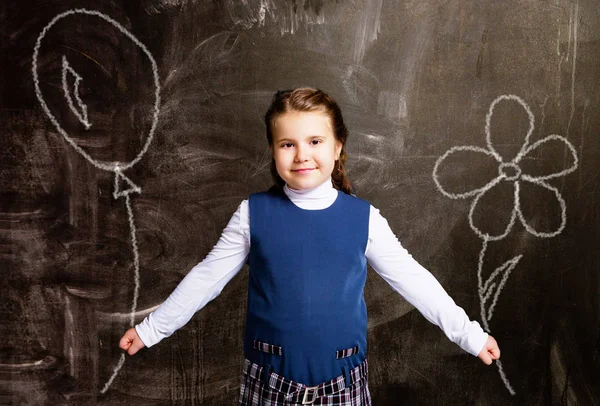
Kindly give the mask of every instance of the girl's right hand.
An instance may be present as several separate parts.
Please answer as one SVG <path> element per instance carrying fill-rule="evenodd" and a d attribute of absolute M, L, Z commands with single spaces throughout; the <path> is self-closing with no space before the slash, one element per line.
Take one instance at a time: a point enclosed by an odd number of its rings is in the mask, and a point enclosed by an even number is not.
<path fill-rule="evenodd" d="M 126 331 L 120 341 L 120 348 L 128 352 L 129 355 L 133 355 L 141 349 L 145 347 L 145 345 L 139 337 L 135 328 L 131 328 Z"/>
<path fill-rule="evenodd" d="M 495 339 L 490 335 L 488 335 L 488 338 L 485 344 L 483 349 L 481 351 L 478 356 L 486 365 L 491 365 L 493 361 L 500 358 L 500 350 L 498 345 Z"/>

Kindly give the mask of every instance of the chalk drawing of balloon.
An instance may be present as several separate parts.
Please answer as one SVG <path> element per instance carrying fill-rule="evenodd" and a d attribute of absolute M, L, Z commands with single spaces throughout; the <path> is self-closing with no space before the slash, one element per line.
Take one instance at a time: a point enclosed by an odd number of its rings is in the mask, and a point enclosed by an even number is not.
<path fill-rule="evenodd" d="M 486 253 L 490 242 L 504 240 L 519 222 L 529 234 L 539 238 L 551 238 L 561 234 L 566 225 L 566 203 L 557 187 L 550 184 L 549 180 L 562 177 L 575 171 L 579 163 L 575 147 L 564 137 L 553 133 L 533 143 L 529 142 L 533 132 L 535 118 L 530 108 L 523 99 L 515 95 L 501 95 L 491 103 L 485 121 L 485 147 L 469 145 L 452 147 L 437 159 L 433 171 L 433 179 L 439 192 L 452 199 L 461 199 L 474 198 L 468 214 L 469 226 L 482 241 L 482 248 L 479 254 L 477 273 L 481 320 L 486 331 L 491 332 L 489 323 L 492 318 L 501 293 L 511 273 L 517 266 L 523 255 L 517 255 L 496 269 L 484 280 L 482 272 Z M 528 128 L 518 153 L 513 157 L 498 153 L 498 148 L 492 140 L 491 121 L 498 103 L 517 103 L 525 112 L 528 120 Z M 456 191 L 444 181 L 441 175 L 446 174 L 445 180 L 453 178 L 448 161 L 454 158 L 458 162 L 472 162 L 473 156 L 477 156 L 477 162 L 489 161 L 497 167 L 496 175 L 484 184 L 467 191 Z M 487 223 L 478 221 L 474 215 L 483 200 L 493 191 L 502 188 L 507 191 L 510 203 L 509 212 L 501 231 L 492 231 L 487 229 Z M 559 225 L 550 230 L 537 230 L 522 207 L 525 200 L 555 201 L 559 208 Z M 551 145 L 564 147 L 565 157 L 570 155 L 570 164 L 557 170 L 551 169 L 549 173 L 530 174 L 522 167 L 526 158 L 533 155 L 546 155 Z M 507 390 L 514 396 L 515 392 L 502 367 L 502 363 L 498 360 L 496 365 Z M 488 223 L 493 219 L 486 217 Z"/>
<path fill-rule="evenodd" d="M 134 280 L 135 284 L 130 316 L 130 325 L 133 326 L 140 286 L 139 263 L 139 258 L 134 217 L 130 199 L 131 193 L 141 193 L 141 188 L 126 176 L 123 172 L 138 163 L 147 151 L 152 141 L 158 122 L 160 99 L 160 86 L 157 65 L 152 55 L 144 44 L 118 22 L 103 13 L 94 10 L 80 9 L 74 9 L 56 15 L 42 30 L 36 41 L 32 61 L 32 72 L 36 96 L 43 110 L 57 130 L 70 145 L 94 167 L 114 174 L 114 186 L 113 195 L 114 199 L 124 198 L 128 217 L 132 252 L 134 261 Z M 154 95 L 151 126 L 141 149 L 135 157 L 128 162 L 107 161 L 95 158 L 77 143 L 73 137 L 63 128 L 47 104 L 41 87 L 38 69 L 40 52 L 44 40 L 52 28 L 63 19 L 76 19 L 85 16 L 99 19 L 115 28 L 140 49 L 147 58 L 151 66 Z M 73 116 L 88 130 L 94 127 L 85 101 L 81 94 L 82 85 L 86 79 L 79 74 L 66 56 L 62 55 L 60 63 L 61 67 L 61 86 L 65 100 Z M 105 394 L 125 362 L 125 354 L 122 353 L 119 361 L 109 379 L 100 391 Z"/>

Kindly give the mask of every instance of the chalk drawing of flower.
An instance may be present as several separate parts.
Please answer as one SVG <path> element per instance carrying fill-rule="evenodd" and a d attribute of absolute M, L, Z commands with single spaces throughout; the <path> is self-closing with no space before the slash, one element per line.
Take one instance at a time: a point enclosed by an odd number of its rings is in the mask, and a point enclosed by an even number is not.
<path fill-rule="evenodd" d="M 530 139 L 534 129 L 535 118 L 528 105 L 516 95 L 501 95 L 492 102 L 486 117 L 485 133 L 486 148 L 475 146 L 454 146 L 437 159 L 433 171 L 433 179 L 439 191 L 446 196 L 453 199 L 463 199 L 474 197 L 470 207 L 468 218 L 471 229 L 482 239 L 483 243 L 478 262 L 478 290 L 480 301 L 481 321 L 486 331 L 490 332 L 489 323 L 501 292 L 512 270 L 516 267 L 523 255 L 518 255 L 496 268 L 485 281 L 482 272 L 488 242 L 502 240 L 510 233 L 518 219 L 528 233 L 540 238 L 548 238 L 555 237 L 563 231 L 566 225 L 566 204 L 558 189 L 546 181 L 564 176 L 576 170 L 578 166 L 578 159 L 575 148 L 565 137 L 553 134 L 531 144 Z M 495 107 L 502 101 L 516 101 L 527 113 L 529 125 L 524 141 L 518 153 L 511 159 L 502 156 L 493 145 L 490 125 Z M 451 185 L 443 185 L 439 176 L 448 170 L 445 161 L 469 162 L 475 153 L 479 162 L 492 160 L 497 167 L 497 175 L 483 186 L 459 193 L 453 193 Z M 482 201 L 493 190 L 503 189 L 504 195 L 508 195 L 512 205 L 509 217 L 501 232 L 485 232 L 486 224 L 479 224 L 474 215 Z M 541 197 L 546 201 L 554 198 L 560 207 L 560 223 L 556 229 L 548 231 L 537 230 L 523 212 L 521 203 L 524 195 L 535 198 L 542 193 L 547 195 Z M 543 155 L 543 148 L 554 143 L 564 147 L 570 154 L 573 162 L 564 169 L 541 175 L 526 174 L 522 167 L 524 158 L 535 155 Z M 507 390 L 514 395 L 515 393 L 503 370 L 501 362 L 497 360 L 496 365 Z"/>
<path fill-rule="evenodd" d="M 562 232 L 566 224 L 566 205 L 558 189 L 550 185 L 546 180 L 563 176 L 576 170 L 578 165 L 578 160 L 575 148 L 566 138 L 554 134 L 546 137 L 530 145 L 529 140 L 534 128 L 534 117 L 530 109 L 524 101 L 517 96 L 511 95 L 503 95 L 493 101 L 487 114 L 485 131 L 487 148 L 483 148 L 475 146 L 457 146 L 450 149 L 437 160 L 433 172 L 433 178 L 440 192 L 451 199 L 463 199 L 475 196 L 469 212 L 469 225 L 481 239 L 489 241 L 501 240 L 509 234 L 518 218 L 528 232 L 535 236 L 545 238 L 554 237 Z M 445 160 L 451 157 L 460 159 L 460 155 L 466 152 L 482 154 L 487 158 L 493 158 L 498 163 L 498 175 L 482 187 L 461 193 L 451 193 L 441 182 L 438 175 L 443 166 Z M 505 160 L 495 149 L 491 139 L 490 122 L 496 105 L 503 100 L 513 100 L 519 103 L 525 110 L 529 118 L 529 128 L 522 146 L 518 154 L 510 160 Z M 502 233 L 494 235 L 484 231 L 485 225 L 476 225 L 473 215 L 481 199 L 493 188 L 501 186 L 501 182 L 509 182 L 513 190 L 513 205 L 509 221 Z M 521 196 L 528 191 L 522 190 L 531 186 L 531 184 L 539 186 L 550 192 L 557 200 L 561 209 L 561 217 L 560 226 L 555 230 L 549 232 L 536 230 L 526 218 L 521 209 Z M 531 176 L 523 172 L 519 164 L 526 157 L 551 142 L 563 143 L 568 149 L 572 156 L 572 164 L 567 168 L 561 171 L 540 176 Z"/>

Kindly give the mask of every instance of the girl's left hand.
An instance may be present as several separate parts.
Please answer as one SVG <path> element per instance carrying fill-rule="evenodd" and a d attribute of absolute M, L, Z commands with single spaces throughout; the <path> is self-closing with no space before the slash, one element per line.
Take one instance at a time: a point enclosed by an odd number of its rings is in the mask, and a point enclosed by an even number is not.
<path fill-rule="evenodd" d="M 484 347 L 478 356 L 484 363 L 488 365 L 492 364 L 493 360 L 496 360 L 500 358 L 500 350 L 496 341 L 491 335 L 489 335 Z"/>

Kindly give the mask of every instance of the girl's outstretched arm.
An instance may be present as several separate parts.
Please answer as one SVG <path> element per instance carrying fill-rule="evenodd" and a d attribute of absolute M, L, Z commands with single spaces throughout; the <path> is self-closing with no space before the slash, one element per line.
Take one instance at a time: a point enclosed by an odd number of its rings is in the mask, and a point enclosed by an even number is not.
<path fill-rule="evenodd" d="M 367 248 L 365 255 L 368 261 L 374 269 L 393 289 L 399 293 L 423 315 L 430 322 L 440 327 L 449 339 L 474 356 L 478 356 L 486 344 L 489 336 L 481 327 L 478 322 L 470 320 L 463 309 L 456 305 L 434 276 L 414 259 L 400 243 L 390 228 L 386 219 L 380 214 L 378 209 L 371 206 L 369 225 L 369 236 Z"/>
<path fill-rule="evenodd" d="M 164 303 L 135 327 L 136 334 L 144 346 L 149 347 L 154 345 L 172 334 L 187 323 L 195 313 L 220 294 L 225 285 L 241 270 L 246 261 L 250 247 L 249 224 L 249 212 L 248 201 L 244 200 L 233 215 L 220 237 L 217 243 L 203 261 L 193 267 Z M 129 342 L 132 336 L 128 331 L 120 341 Z M 139 345 L 133 336 L 132 346 Z"/>

